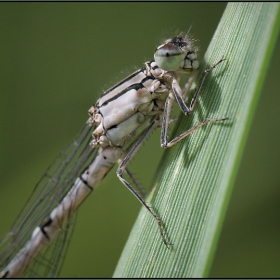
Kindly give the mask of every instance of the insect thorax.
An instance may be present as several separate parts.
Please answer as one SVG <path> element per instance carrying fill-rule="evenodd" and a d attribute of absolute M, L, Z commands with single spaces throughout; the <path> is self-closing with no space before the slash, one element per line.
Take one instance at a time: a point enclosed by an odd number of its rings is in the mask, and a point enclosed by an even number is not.
<path fill-rule="evenodd" d="M 116 146 L 122 147 L 130 135 L 149 118 L 162 114 L 163 108 L 163 102 L 160 97 L 168 92 L 168 88 L 165 84 L 162 78 L 166 71 L 160 69 L 154 61 L 145 63 L 145 67 L 137 71 L 109 90 L 102 95 L 95 105 L 90 108 L 89 113 L 90 117 L 88 121 L 89 125 L 97 126 L 93 133 L 93 140 L 90 145 L 97 147 Z"/>

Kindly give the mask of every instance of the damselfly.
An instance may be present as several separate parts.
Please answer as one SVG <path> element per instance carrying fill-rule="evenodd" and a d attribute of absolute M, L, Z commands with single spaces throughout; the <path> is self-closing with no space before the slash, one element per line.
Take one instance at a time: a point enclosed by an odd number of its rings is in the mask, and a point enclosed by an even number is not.
<path fill-rule="evenodd" d="M 175 99 L 184 115 L 189 115 L 194 108 L 206 75 L 220 63 L 222 59 L 204 72 L 191 100 L 189 107 L 183 102 L 194 79 L 194 74 L 199 66 L 197 59 L 197 50 L 188 34 L 181 34 L 166 41 L 155 50 L 153 61 L 146 62 L 144 66 L 102 94 L 98 100 L 89 110 L 89 119 L 71 144 L 62 152 L 45 173 L 36 186 L 30 198 L 7 235 L 1 241 L 2 251 L 0 255 L 1 271 L 1 277 L 18 277 L 22 275 L 30 276 L 33 272 L 50 277 L 55 276 L 61 267 L 66 247 L 65 241 L 72 230 L 71 224 L 74 212 L 118 161 L 117 177 L 151 214 L 157 224 L 163 244 L 168 245 L 160 218 L 155 213 L 152 208 L 147 205 L 141 193 L 141 189 L 127 167 L 132 158 L 150 133 L 156 129 L 161 127 L 161 147 L 166 148 L 172 146 L 199 128 L 207 123 L 226 120 L 228 118 L 208 118 L 169 141 L 167 137 L 167 129 L 171 122 L 170 117 L 172 104 Z M 191 76 L 183 89 L 179 84 L 179 74 Z M 137 192 L 124 177 L 124 173 L 138 190 Z"/>

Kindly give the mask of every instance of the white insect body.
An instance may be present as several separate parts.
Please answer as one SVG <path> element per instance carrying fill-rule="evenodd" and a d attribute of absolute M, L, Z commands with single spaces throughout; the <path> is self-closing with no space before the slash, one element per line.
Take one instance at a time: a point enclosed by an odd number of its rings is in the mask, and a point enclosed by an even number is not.
<path fill-rule="evenodd" d="M 38 201 L 33 205 L 27 205 L 29 214 L 24 217 L 19 217 L 12 229 L 4 239 L 11 238 L 12 242 L 6 246 L 0 255 L 0 261 L 2 269 L 1 276 L 7 278 L 20 277 L 36 259 L 41 251 L 50 243 L 67 224 L 73 213 L 116 163 L 120 163 L 116 173 L 120 180 L 148 210 L 157 222 L 163 242 L 168 245 L 161 226 L 161 221 L 140 196 L 123 177 L 124 172 L 135 182 L 127 168 L 128 164 L 145 139 L 152 131 L 161 126 L 161 147 L 170 147 L 178 142 L 206 123 L 225 120 L 227 118 L 207 119 L 168 142 L 167 137 L 167 129 L 170 122 L 170 113 L 173 100 L 175 99 L 183 113 L 189 115 L 193 109 L 205 77 L 220 61 L 205 71 L 188 108 L 183 100 L 193 80 L 192 76 L 182 91 L 177 73 L 190 75 L 200 66 L 197 60 L 196 51 L 187 35 L 183 36 L 179 35 L 166 41 L 156 49 L 154 57 L 155 61 L 146 62 L 144 67 L 135 72 L 103 94 L 96 103 L 89 111 L 90 116 L 85 127 L 74 142 L 75 149 L 66 150 L 63 156 L 67 155 L 65 162 L 56 166 L 53 171 L 46 173 L 38 185 L 43 185 L 42 180 L 49 177 L 47 184 L 51 184 L 52 192 L 40 196 L 40 201 L 46 200 L 46 217 L 36 217 L 29 223 L 31 217 L 39 205 Z M 48 276 L 54 275 L 59 268 L 57 264 L 48 269 Z M 94 127 L 90 144 L 84 140 L 92 127 Z M 80 170 L 90 157 L 91 162 L 82 173 Z M 27 224 L 31 224 L 23 237 L 21 230 Z M 98 154 L 92 161 L 91 157 L 92 151 L 98 149 Z M 82 151 L 76 155 L 76 149 L 86 142 Z M 146 124 L 142 132 L 137 135 L 136 130 Z M 67 166 L 71 160 L 75 161 L 74 165 Z M 74 180 L 72 179 L 79 171 L 80 175 Z M 36 227 L 36 221 L 41 219 L 40 225 Z M 50 211 L 48 204 L 52 205 Z"/>

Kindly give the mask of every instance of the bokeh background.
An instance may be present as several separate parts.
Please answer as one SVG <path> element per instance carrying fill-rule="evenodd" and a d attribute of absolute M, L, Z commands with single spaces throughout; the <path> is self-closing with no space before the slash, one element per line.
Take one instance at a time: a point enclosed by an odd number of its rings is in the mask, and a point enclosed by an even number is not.
<path fill-rule="evenodd" d="M 87 111 L 102 92 L 152 58 L 155 47 L 165 39 L 180 31 L 187 31 L 192 24 L 192 35 L 199 40 L 201 58 L 205 52 L 225 7 L 224 3 L 6 3 L 0 3 L 0 111 L 1 115 L 0 152 L 0 236 L 6 233 L 30 194 L 34 186 L 50 163 L 77 133 L 87 118 Z M 210 274 L 209 277 L 280 277 L 280 272 L 280 187 L 280 126 L 280 88 L 279 84 L 280 44 L 278 39 L 246 144 Z M 61 275 L 65 277 L 111 277 L 140 207 L 136 200 L 116 178 L 115 173 L 111 172 L 100 186 L 82 206 L 79 210 L 76 226 Z M 157 131 L 137 155 L 132 164 L 132 169 L 143 186 L 148 190 L 162 154 Z"/>

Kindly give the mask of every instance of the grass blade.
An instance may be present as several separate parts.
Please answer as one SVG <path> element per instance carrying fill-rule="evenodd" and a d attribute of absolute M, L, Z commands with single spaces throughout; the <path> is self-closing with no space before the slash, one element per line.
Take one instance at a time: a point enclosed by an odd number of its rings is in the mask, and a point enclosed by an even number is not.
<path fill-rule="evenodd" d="M 228 5 L 206 53 L 201 67 L 201 71 L 224 56 L 226 60 L 214 70 L 212 74 L 208 76 L 194 114 L 188 118 L 181 116 L 173 134 L 177 135 L 206 117 L 218 117 L 229 116 L 230 120 L 221 124 L 211 124 L 201 129 L 174 147 L 166 151 L 157 172 L 152 192 L 147 199 L 163 220 L 168 240 L 174 245 L 169 249 L 162 244 L 156 225 L 146 210 L 142 209 L 129 238 L 115 272 L 114 277 L 201 277 L 206 276 L 210 267 L 230 194 L 246 138 L 271 54 L 278 34 L 280 14 L 279 3 L 234 3 Z"/>

